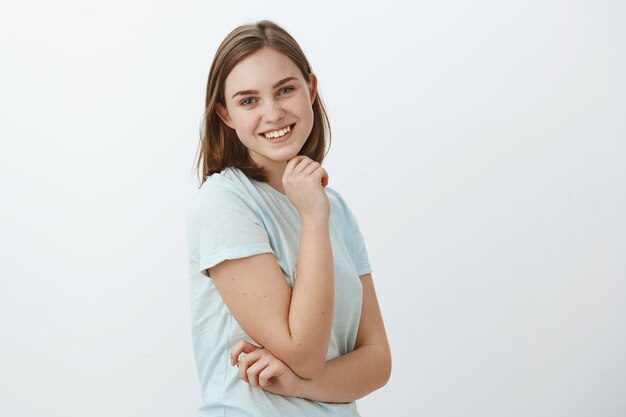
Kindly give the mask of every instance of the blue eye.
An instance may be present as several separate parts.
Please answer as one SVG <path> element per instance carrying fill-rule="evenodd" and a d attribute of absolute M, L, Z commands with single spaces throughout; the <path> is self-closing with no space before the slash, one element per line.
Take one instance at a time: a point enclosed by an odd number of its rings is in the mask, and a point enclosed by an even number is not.
<path fill-rule="evenodd" d="M 292 87 L 284 87 L 279 90 L 279 94 L 287 94 L 293 91 L 295 89 Z"/>
<path fill-rule="evenodd" d="M 254 104 L 255 100 L 254 98 L 246 98 L 241 101 L 240 104 L 244 106 L 249 106 L 253 104 Z"/>

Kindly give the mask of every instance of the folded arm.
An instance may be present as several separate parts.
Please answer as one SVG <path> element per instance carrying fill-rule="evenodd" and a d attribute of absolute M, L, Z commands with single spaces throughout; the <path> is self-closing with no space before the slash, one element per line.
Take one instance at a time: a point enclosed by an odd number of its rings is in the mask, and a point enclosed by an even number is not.
<path fill-rule="evenodd" d="M 297 273 L 293 291 L 287 282 L 274 256 L 268 253 L 243 258 L 224 261 L 208 270 L 221 297 L 234 317 L 248 335 L 284 362 L 300 377 L 307 378 L 316 377 L 324 366 L 332 326 L 334 299 L 334 278 L 333 259 L 329 233 L 329 217 L 302 217 Z"/>
<path fill-rule="evenodd" d="M 321 374 L 317 377 L 303 381 L 302 390 L 302 396 L 308 399 L 325 402 L 351 402 L 372 392 L 386 384 L 390 376 L 391 370 L 391 355 L 382 317 L 375 292 L 371 274 L 362 275 L 363 296 L 362 313 L 356 341 L 355 349 L 351 352 L 327 362 Z"/>
<path fill-rule="evenodd" d="M 371 275 L 361 275 L 363 290 L 363 302 L 361 320 L 359 326 L 355 348 L 352 352 L 327 362 L 320 374 L 313 378 L 307 379 L 299 378 L 284 364 L 277 358 L 244 342 L 236 346 L 231 353 L 232 360 L 235 364 L 240 353 L 244 352 L 250 354 L 244 356 L 239 363 L 240 378 L 253 385 L 277 394 L 301 397 L 316 401 L 341 403 L 354 401 L 372 392 L 386 384 L 390 376 L 391 368 L 391 356 L 386 334 Z"/>

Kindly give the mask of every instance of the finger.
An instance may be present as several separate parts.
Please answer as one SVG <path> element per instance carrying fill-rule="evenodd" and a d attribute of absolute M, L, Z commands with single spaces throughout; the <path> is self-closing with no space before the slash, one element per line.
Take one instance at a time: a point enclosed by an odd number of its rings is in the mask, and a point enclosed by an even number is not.
<path fill-rule="evenodd" d="M 307 156 L 303 155 L 298 155 L 296 156 L 290 160 L 288 162 L 285 169 L 284 176 L 289 175 L 298 164 L 299 162 L 305 158 L 309 158 Z"/>
<path fill-rule="evenodd" d="M 238 362 L 239 356 L 243 353 L 250 353 L 258 349 L 259 347 L 245 340 L 241 340 L 235 344 L 231 350 L 230 353 L 231 366 Z"/>
<path fill-rule="evenodd" d="M 251 344 L 247 342 L 242 341 L 235 345 L 231 350 L 229 354 L 230 358 L 231 366 L 236 364 L 239 360 L 241 355 L 253 352 L 256 348 Z"/>
<path fill-rule="evenodd" d="M 294 169 L 293 173 L 302 173 L 309 167 L 313 164 L 317 164 L 318 163 L 314 160 L 308 157 L 306 157 L 300 161 Z"/>
<path fill-rule="evenodd" d="M 260 372 L 258 376 L 259 386 L 264 387 L 271 385 L 271 378 L 276 377 L 282 375 L 282 371 L 279 363 L 275 362 L 272 362 L 264 369 Z"/>
<path fill-rule="evenodd" d="M 301 171 L 303 175 L 307 175 L 307 176 L 311 174 L 321 166 L 319 163 L 320 162 L 313 161 L 308 165 Z"/>
<path fill-rule="evenodd" d="M 315 161 L 308 157 L 304 157 L 295 165 L 290 173 L 290 175 L 296 175 L 301 174 L 304 169 L 308 166 Z"/>
<path fill-rule="evenodd" d="M 261 357 L 260 350 L 259 350 L 246 354 L 239 360 L 238 365 L 238 373 L 240 378 L 245 381 L 248 382 L 247 376 L 247 372 L 248 368 L 258 361 Z"/>
<path fill-rule="evenodd" d="M 266 369 L 269 364 L 269 359 L 261 359 L 249 367 L 246 372 L 247 376 L 247 381 L 251 386 L 259 388 L 259 374 L 265 369 Z"/>
<path fill-rule="evenodd" d="M 313 171 L 310 175 L 315 177 L 319 179 L 320 183 L 324 186 L 328 183 L 328 175 L 325 169 L 321 166 L 318 167 L 318 168 Z"/>

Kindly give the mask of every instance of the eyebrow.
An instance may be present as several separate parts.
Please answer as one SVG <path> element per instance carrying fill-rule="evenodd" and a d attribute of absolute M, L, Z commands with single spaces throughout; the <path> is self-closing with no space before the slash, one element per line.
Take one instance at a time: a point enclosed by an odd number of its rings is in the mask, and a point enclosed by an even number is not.
<path fill-rule="evenodd" d="M 276 88 L 281 85 L 289 81 L 295 80 L 298 78 L 291 76 L 286 78 L 285 78 L 275 83 L 272 87 L 272 89 Z M 258 94 L 258 90 L 244 90 L 236 93 L 231 97 L 234 98 L 239 95 L 243 95 Z"/>

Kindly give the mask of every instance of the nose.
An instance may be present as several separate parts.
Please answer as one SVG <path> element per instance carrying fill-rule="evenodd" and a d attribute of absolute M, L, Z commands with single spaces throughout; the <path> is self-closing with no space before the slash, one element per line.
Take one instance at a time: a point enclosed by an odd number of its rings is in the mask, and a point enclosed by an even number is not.
<path fill-rule="evenodd" d="M 277 100 L 272 100 L 268 102 L 267 101 L 264 110 L 264 118 L 266 122 L 270 123 L 274 123 L 280 121 L 284 117 L 285 113 L 281 103 Z"/>

